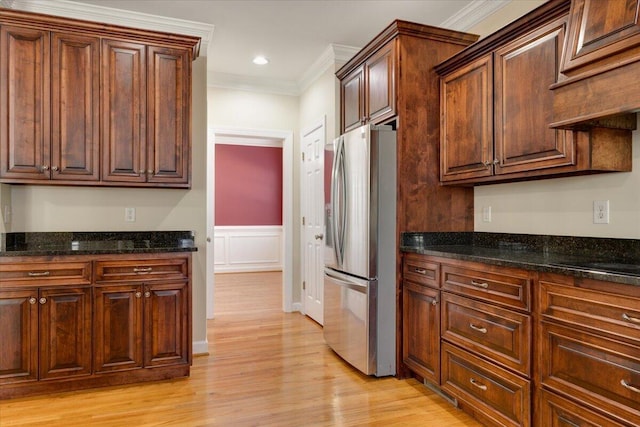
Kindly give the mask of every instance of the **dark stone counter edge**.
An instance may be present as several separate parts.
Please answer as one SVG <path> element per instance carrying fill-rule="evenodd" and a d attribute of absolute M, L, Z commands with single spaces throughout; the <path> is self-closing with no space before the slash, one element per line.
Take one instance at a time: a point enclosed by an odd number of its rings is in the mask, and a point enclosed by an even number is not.
<path fill-rule="evenodd" d="M 403 233 L 400 247 L 401 251 L 466 261 L 472 261 L 495 265 L 568 275 L 579 277 L 640 286 L 640 276 L 632 273 L 604 271 L 596 269 L 571 265 L 572 263 L 590 260 L 622 262 L 640 266 L 640 240 L 581 237 L 532 235 L 501 233 L 469 232 L 419 233 Z"/>
<path fill-rule="evenodd" d="M 178 247 L 168 247 L 164 248 L 144 248 L 124 249 L 118 250 L 114 249 L 102 250 L 48 250 L 20 251 L 0 252 L 0 258 L 6 257 L 6 258 L 26 256 L 52 256 L 75 255 L 96 255 L 105 254 L 103 255 L 120 254 L 168 253 L 183 252 L 195 252 L 199 249 L 195 247 L 186 248 Z"/>

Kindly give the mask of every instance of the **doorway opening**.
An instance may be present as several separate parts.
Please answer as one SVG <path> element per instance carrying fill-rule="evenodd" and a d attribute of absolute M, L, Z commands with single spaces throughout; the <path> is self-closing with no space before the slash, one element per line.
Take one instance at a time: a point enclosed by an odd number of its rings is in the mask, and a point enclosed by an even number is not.
<path fill-rule="evenodd" d="M 286 312 L 294 311 L 293 296 L 293 160 L 293 131 L 247 129 L 213 128 L 208 131 L 207 188 L 206 194 L 207 202 L 207 242 L 206 279 L 206 303 L 207 319 L 213 318 L 215 313 L 214 291 L 215 285 L 215 224 L 214 220 L 215 204 L 215 171 L 213 165 L 215 165 L 215 150 L 216 140 L 231 139 L 240 140 L 245 139 L 249 141 L 258 139 L 279 140 L 282 144 L 282 246 L 282 309 Z"/>

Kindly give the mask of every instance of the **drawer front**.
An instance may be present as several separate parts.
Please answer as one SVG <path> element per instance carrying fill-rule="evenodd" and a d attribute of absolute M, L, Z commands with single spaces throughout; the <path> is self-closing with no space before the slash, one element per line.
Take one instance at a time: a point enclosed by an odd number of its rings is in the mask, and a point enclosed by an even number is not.
<path fill-rule="evenodd" d="M 541 322 L 541 354 L 545 356 L 541 364 L 540 372 L 542 385 L 563 395 L 577 400 L 619 419 L 619 421 L 640 425 L 640 347 L 627 344 L 591 334 L 572 328 Z"/>
<path fill-rule="evenodd" d="M 616 335 L 620 337 L 634 340 L 640 343 L 640 298 L 634 298 L 630 296 L 615 294 L 570 286 L 565 286 L 541 280 L 539 284 L 540 294 L 540 309 L 544 318 L 551 319 L 567 323 L 571 325 L 589 329 L 596 332 Z M 629 285 L 629 295 L 640 295 L 640 289 Z"/>
<path fill-rule="evenodd" d="M 441 388 L 455 397 L 473 407 L 477 413 L 486 418 L 480 421 L 494 420 L 488 424 L 497 424 L 507 426 L 531 426 L 531 385 L 529 381 L 475 356 L 443 341 L 442 346 L 441 377 Z"/>
<path fill-rule="evenodd" d="M 96 282 L 126 282 L 139 281 L 162 280 L 186 280 L 188 277 L 188 265 L 187 258 L 174 258 L 127 260 L 120 260 L 100 261 L 96 262 Z"/>
<path fill-rule="evenodd" d="M 517 273 L 515 269 L 509 269 L 509 273 L 502 273 L 492 266 L 487 266 L 487 269 L 465 268 L 442 264 L 442 288 L 451 292 L 516 309 L 530 311 L 530 299 L 531 280 L 527 272 Z"/>
<path fill-rule="evenodd" d="M 540 426 L 555 427 L 625 427 L 624 425 L 596 413 L 584 407 L 570 401 L 546 390 L 541 390 L 540 397 L 540 418 L 539 422 Z"/>
<path fill-rule="evenodd" d="M 65 284 L 74 285 L 91 283 L 91 262 L 60 262 L 56 263 L 44 262 L 29 262 L 10 264 L 0 264 L 0 287 L 9 287 L 17 285 L 37 286 L 54 284 L 55 285 L 61 285 Z"/>
<path fill-rule="evenodd" d="M 466 298 L 443 292 L 442 297 L 442 310 L 441 337 L 466 349 L 484 356 L 504 367 L 514 370 L 529 377 L 531 369 L 530 356 L 531 322 L 530 316 L 493 306 Z"/>
<path fill-rule="evenodd" d="M 415 282 L 421 284 L 434 287 L 439 287 L 439 264 L 437 263 L 427 261 L 425 256 L 413 254 L 405 254 L 403 262 L 403 279 Z"/>

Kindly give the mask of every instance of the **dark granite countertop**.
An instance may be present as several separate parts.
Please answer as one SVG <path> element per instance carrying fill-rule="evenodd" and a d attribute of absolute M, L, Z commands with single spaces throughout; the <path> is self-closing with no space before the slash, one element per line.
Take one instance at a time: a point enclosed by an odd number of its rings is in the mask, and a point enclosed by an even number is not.
<path fill-rule="evenodd" d="M 556 273 L 640 286 L 640 239 L 622 239 L 558 236 L 475 232 L 451 232 L 435 233 L 402 233 L 401 251 L 469 261 L 483 262 L 488 264 L 522 268 L 532 270 Z"/>
<path fill-rule="evenodd" d="M 194 245 L 193 232 L 189 231 L 147 231 L 145 232 L 46 232 L 4 233 L 0 234 L 0 257 L 31 256 L 76 255 L 109 254 L 150 253 L 179 252 L 187 252 L 198 251 Z"/>

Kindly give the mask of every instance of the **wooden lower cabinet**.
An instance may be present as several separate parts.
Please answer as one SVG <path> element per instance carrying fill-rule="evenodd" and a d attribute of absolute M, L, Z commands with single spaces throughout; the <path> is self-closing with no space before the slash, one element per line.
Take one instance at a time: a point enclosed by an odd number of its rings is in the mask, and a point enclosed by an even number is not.
<path fill-rule="evenodd" d="M 554 427 L 624 427 L 625 425 L 604 417 L 571 401 L 546 390 L 541 390 L 540 397 L 540 411 L 537 424 L 541 426 Z"/>
<path fill-rule="evenodd" d="M 0 258 L 0 326 L 2 341 L 0 348 L 0 399 L 86 388 L 188 376 L 192 359 L 191 342 L 191 253 L 169 253 L 165 254 Z M 100 274 L 105 271 L 115 272 L 112 276 Z"/>

